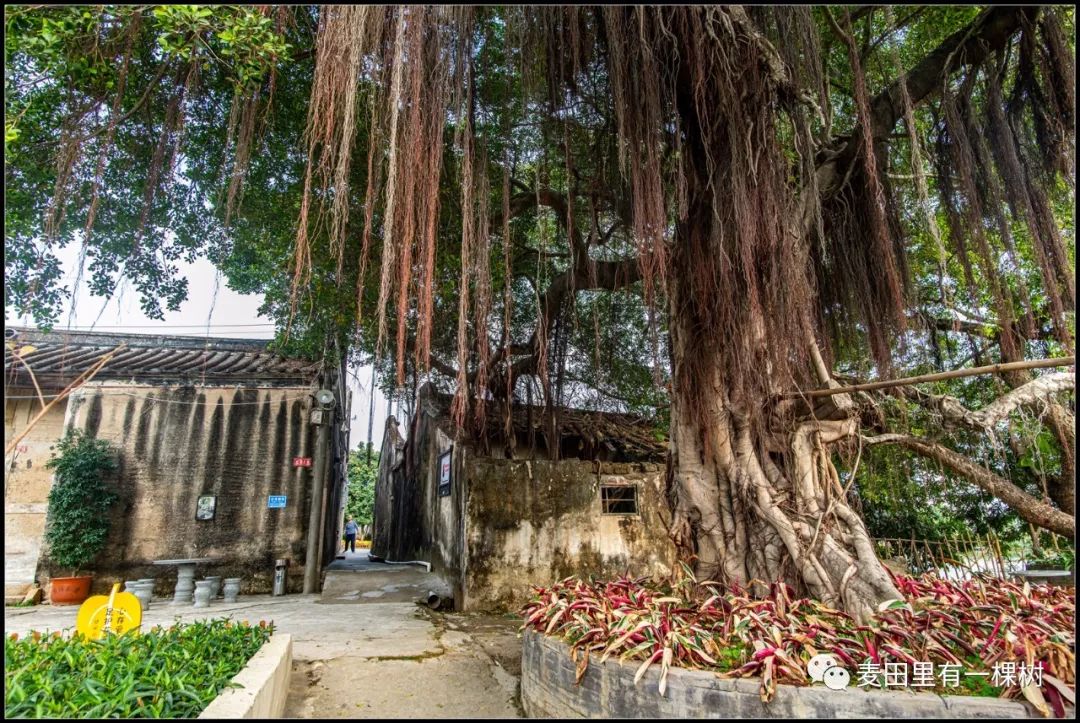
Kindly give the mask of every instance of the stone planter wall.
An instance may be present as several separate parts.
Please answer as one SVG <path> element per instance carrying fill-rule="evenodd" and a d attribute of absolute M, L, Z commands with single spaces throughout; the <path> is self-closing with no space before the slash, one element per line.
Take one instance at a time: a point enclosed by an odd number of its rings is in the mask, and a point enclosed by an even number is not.
<path fill-rule="evenodd" d="M 226 689 L 199 715 L 199 719 L 268 718 L 281 718 L 284 711 L 292 664 L 292 643 L 290 634 L 275 633 L 254 655 L 232 681 L 242 687 Z"/>
<path fill-rule="evenodd" d="M 575 667 L 566 644 L 528 629 L 524 634 L 521 686 L 522 705 L 528 717 L 608 718 L 613 717 L 646 718 L 972 718 L 1042 718 L 1034 707 L 1024 702 L 978 697 L 954 696 L 905 691 L 874 691 L 852 688 L 836 692 L 823 686 L 803 687 L 780 685 L 772 701 L 767 704 L 760 701 L 758 680 L 723 679 L 704 671 L 673 669 L 668 672 L 666 693 L 662 698 L 658 691 L 659 665 L 653 664 L 635 687 L 633 678 L 640 663 L 621 664 L 611 657 L 602 664 L 594 653 L 582 683 L 575 686 Z"/>

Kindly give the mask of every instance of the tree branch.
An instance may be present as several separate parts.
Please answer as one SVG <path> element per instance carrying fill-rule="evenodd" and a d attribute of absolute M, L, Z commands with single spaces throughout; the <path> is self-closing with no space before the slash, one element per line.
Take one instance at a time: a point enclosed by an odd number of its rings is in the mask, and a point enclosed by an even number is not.
<path fill-rule="evenodd" d="M 1022 519 L 1036 526 L 1073 538 L 1075 534 L 1075 517 L 1033 497 L 1008 480 L 993 473 L 964 456 L 938 443 L 922 438 L 899 434 L 884 434 L 873 437 L 863 437 L 864 442 L 871 445 L 880 444 L 898 444 L 938 462 L 1000 500 L 1017 512 Z"/>
<path fill-rule="evenodd" d="M 617 290 L 633 284 L 640 279 L 640 269 L 636 257 L 617 261 L 596 261 L 594 267 L 595 274 L 584 268 L 575 268 L 562 273 L 554 278 L 545 292 L 540 304 L 541 311 L 540 318 L 527 347 L 534 350 L 531 355 L 515 362 L 511 367 L 510 374 L 515 378 L 521 375 L 534 372 L 539 359 L 540 351 L 538 347 L 539 334 L 542 330 L 545 338 L 550 338 L 550 331 L 559 310 L 570 293 L 594 289 Z M 498 384 L 505 388 L 505 377 Z"/>
<path fill-rule="evenodd" d="M 1050 401 L 1054 395 L 1075 388 L 1074 374 L 1067 372 L 1057 372 L 1036 378 L 1006 393 L 979 411 L 971 411 L 956 398 L 946 395 L 931 395 L 918 392 L 913 395 L 920 404 L 938 411 L 951 423 L 980 431 L 986 431 L 1005 419 L 1016 409 L 1033 405 L 1041 401 Z"/>
<path fill-rule="evenodd" d="M 911 318 L 924 322 L 929 328 L 944 332 L 959 332 L 979 336 L 994 342 L 999 341 L 1001 329 L 999 323 L 990 321 L 985 322 L 943 317 L 934 317 L 921 314 L 914 314 Z M 1017 328 L 1013 331 L 1026 339 L 1048 340 L 1053 338 L 1052 332 L 1042 328 L 1037 329 L 1033 336 L 1027 336 L 1023 329 Z"/>
<path fill-rule="evenodd" d="M 983 13 L 968 25 L 947 38 L 904 76 L 897 79 L 871 101 L 870 110 L 872 135 L 875 140 L 887 139 L 903 112 L 900 84 L 906 84 L 912 104 L 917 105 L 941 90 L 944 78 L 966 65 L 977 65 L 992 53 L 1003 47 L 1019 28 L 1025 15 L 1033 19 L 1040 9 L 1033 6 L 1019 7 L 994 7 Z M 818 166 L 818 186 L 823 197 L 836 191 L 847 167 L 854 161 L 859 144 L 857 134 L 845 140 L 838 153 L 830 154 Z M 827 14 L 827 18 L 835 25 L 835 21 Z"/>
<path fill-rule="evenodd" d="M 875 139 L 883 137 L 890 132 L 903 113 L 900 83 L 906 84 L 912 103 L 917 104 L 939 92 L 946 76 L 965 66 L 979 65 L 984 59 L 1005 45 L 1019 28 L 1025 15 L 1033 22 L 1040 8 L 1034 6 L 1014 7 L 993 7 L 979 16 L 966 27 L 951 35 L 902 78 L 898 79 L 872 100 L 871 107 L 871 123 Z M 952 58 L 960 58 L 959 62 L 952 62 Z"/>

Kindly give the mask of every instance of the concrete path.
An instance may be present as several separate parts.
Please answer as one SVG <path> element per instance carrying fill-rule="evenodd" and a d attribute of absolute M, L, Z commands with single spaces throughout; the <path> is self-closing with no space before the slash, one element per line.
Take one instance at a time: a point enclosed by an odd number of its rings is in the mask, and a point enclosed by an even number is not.
<path fill-rule="evenodd" d="M 374 562 L 370 556 L 370 550 L 365 548 L 358 548 L 355 553 L 347 550 L 338 553 L 338 557 L 325 568 L 327 572 L 336 571 L 355 571 L 360 572 L 369 570 L 386 563 Z"/>
<path fill-rule="evenodd" d="M 428 590 L 444 588 L 440 580 L 421 566 L 373 562 L 365 549 L 336 560 L 327 567 L 319 605 L 334 605 L 334 616 L 357 615 L 389 622 L 397 615 L 406 613 L 426 625 L 423 635 L 393 633 L 386 629 L 354 641 L 346 654 L 296 658 L 285 715 L 300 718 L 410 717 L 520 717 L 519 688 L 521 646 L 517 618 L 436 613 L 416 603 L 426 598 Z M 399 646 L 391 652 L 383 650 L 383 641 Z"/>
<path fill-rule="evenodd" d="M 322 602 L 327 603 L 356 602 L 413 602 L 426 599 L 428 591 L 445 587 L 438 578 L 419 565 L 385 563 L 371 561 L 367 550 L 359 550 L 355 553 L 346 552 L 344 559 L 337 559 L 327 566 L 322 591 Z"/>
<path fill-rule="evenodd" d="M 521 643 L 517 631 L 520 622 L 516 617 L 433 612 L 410 601 L 433 580 L 424 569 L 413 566 L 386 566 L 365 559 L 346 561 L 360 570 L 328 570 L 323 595 L 242 596 L 236 604 L 214 603 L 207 610 L 172 605 L 166 600 L 155 600 L 144 616 L 144 626 L 222 617 L 251 621 L 272 620 L 277 629 L 292 633 L 294 662 L 285 716 L 290 717 L 521 717 L 518 689 Z M 5 634 L 73 629 L 78 606 L 39 606 L 27 608 L 5 607 Z M 382 591 L 383 595 L 367 596 L 363 593 Z"/>

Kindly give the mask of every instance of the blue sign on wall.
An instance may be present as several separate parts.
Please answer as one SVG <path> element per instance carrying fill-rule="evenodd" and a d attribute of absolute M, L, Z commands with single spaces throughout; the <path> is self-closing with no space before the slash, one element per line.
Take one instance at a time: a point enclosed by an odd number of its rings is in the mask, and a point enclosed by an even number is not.
<path fill-rule="evenodd" d="M 286 507 L 287 495 L 270 495 L 268 499 L 268 508 L 282 508 Z"/>

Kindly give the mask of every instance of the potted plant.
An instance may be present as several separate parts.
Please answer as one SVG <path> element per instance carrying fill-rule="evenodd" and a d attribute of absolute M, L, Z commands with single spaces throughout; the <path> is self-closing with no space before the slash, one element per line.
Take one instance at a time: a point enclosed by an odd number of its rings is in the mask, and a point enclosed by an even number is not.
<path fill-rule="evenodd" d="M 54 470 L 55 479 L 49 494 L 45 537 L 50 561 L 59 567 L 72 569 L 71 577 L 52 577 L 50 602 L 64 604 L 79 604 L 89 596 L 92 575 L 79 576 L 80 570 L 98 556 L 105 544 L 111 523 L 108 511 L 118 498 L 104 478 L 118 470 L 118 462 L 110 443 L 89 436 L 78 430 L 70 430 L 54 447 L 55 452 L 45 467 Z"/>

